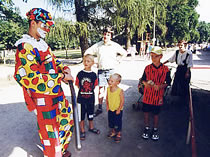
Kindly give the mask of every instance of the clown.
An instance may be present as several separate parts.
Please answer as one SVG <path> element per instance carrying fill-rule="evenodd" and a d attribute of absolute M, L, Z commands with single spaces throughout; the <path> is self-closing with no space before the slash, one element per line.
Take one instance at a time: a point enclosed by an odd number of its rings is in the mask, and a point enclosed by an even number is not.
<path fill-rule="evenodd" d="M 17 47 L 16 56 L 16 60 L 14 77 L 17 82 L 22 86 L 23 92 L 26 104 L 29 111 L 34 111 L 37 117 L 38 130 L 41 142 L 43 149 L 44 157 L 70 157 L 71 153 L 67 149 L 72 136 L 73 124 L 73 114 L 72 105 L 68 103 L 66 98 L 61 87 L 61 81 L 66 82 L 69 80 L 73 80 L 70 69 L 68 67 L 64 67 L 59 60 L 56 59 L 47 43 L 43 40 L 48 32 L 49 32 L 51 27 L 54 27 L 54 23 L 51 16 L 49 12 L 41 8 L 32 8 L 26 15 L 28 19 L 29 23 L 29 29 L 28 34 L 23 35 L 22 38 L 17 41 L 15 45 Z"/>

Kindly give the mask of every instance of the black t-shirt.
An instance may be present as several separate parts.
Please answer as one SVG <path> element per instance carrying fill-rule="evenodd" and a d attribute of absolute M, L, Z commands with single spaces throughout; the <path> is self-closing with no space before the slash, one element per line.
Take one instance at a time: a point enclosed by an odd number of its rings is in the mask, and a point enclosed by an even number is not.
<path fill-rule="evenodd" d="M 92 71 L 87 71 L 84 70 L 80 71 L 77 75 L 75 84 L 78 86 L 79 86 L 79 90 L 77 99 L 78 103 L 82 103 L 88 99 L 93 99 L 94 102 L 95 97 L 94 92 L 95 86 L 99 85 L 98 84 L 98 81 L 96 73 Z"/>

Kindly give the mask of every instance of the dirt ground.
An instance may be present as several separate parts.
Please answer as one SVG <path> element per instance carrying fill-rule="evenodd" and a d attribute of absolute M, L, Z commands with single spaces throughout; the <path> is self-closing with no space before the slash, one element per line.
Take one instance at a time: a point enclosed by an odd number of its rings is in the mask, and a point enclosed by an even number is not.
<path fill-rule="evenodd" d="M 73 153 L 72 157 L 103 157 L 107 156 L 114 157 L 136 157 L 140 156 L 147 157 L 191 157 L 192 153 L 191 144 L 186 145 L 186 139 L 188 127 L 189 115 L 189 110 L 188 105 L 178 98 L 170 96 L 170 91 L 166 98 L 166 102 L 162 109 L 160 116 L 159 128 L 160 138 L 159 142 L 154 142 L 151 140 L 143 140 L 141 136 L 143 125 L 143 116 L 142 111 L 133 110 L 132 104 L 136 103 L 140 96 L 137 89 L 138 80 L 141 76 L 145 66 L 152 62 L 142 57 L 136 56 L 135 58 L 127 57 L 118 68 L 119 72 L 122 76 L 123 79 L 121 85 L 125 92 L 125 105 L 123 113 L 123 124 L 122 139 L 121 143 L 117 144 L 112 140 L 106 137 L 108 130 L 107 113 L 104 112 L 99 116 L 94 119 L 95 126 L 102 131 L 100 135 L 95 135 L 87 131 L 86 140 L 82 142 L 82 148 L 79 152 L 75 147 L 74 136 L 68 149 Z M 11 77 L 14 70 L 14 65 L 5 66 L 0 64 L 0 96 L 1 100 L 0 107 L 0 117 L 1 121 L 0 126 L 0 157 L 39 157 L 43 156 L 40 148 L 40 144 L 36 124 L 36 118 L 34 114 L 27 111 L 24 102 L 21 89 Z M 194 61 L 194 67 L 198 67 L 192 70 L 192 78 L 191 83 L 194 114 L 197 157 L 207 157 L 210 153 L 210 127 L 208 121 L 210 118 L 210 72 L 210 52 L 199 51 L 193 55 Z M 83 68 L 82 64 L 76 65 L 71 64 L 71 67 L 73 76 L 76 76 L 77 72 Z M 69 87 L 65 85 L 62 85 L 67 96 L 70 100 L 70 94 Z M 171 51 L 165 53 L 162 61 L 165 61 L 172 53 Z M 92 70 L 96 71 L 95 66 Z M 174 67 L 171 71 L 175 71 Z M 105 108 L 105 103 L 103 107 Z"/>

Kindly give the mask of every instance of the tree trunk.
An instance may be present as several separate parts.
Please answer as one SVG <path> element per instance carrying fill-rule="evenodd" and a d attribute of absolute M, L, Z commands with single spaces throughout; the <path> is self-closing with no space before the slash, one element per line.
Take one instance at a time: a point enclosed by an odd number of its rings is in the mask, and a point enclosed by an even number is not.
<path fill-rule="evenodd" d="M 79 37 L 80 41 L 81 53 L 83 58 L 85 52 L 88 48 L 88 41 L 86 35 L 81 36 Z"/>
<path fill-rule="evenodd" d="M 131 46 L 131 35 L 130 28 L 127 24 L 126 26 L 126 30 L 125 28 L 126 32 L 126 42 L 125 46 L 126 50 Z"/>
<path fill-rule="evenodd" d="M 88 18 L 87 16 L 89 16 L 85 13 L 85 9 L 84 0 L 75 0 L 75 7 L 76 11 L 75 12 L 77 21 L 80 22 L 87 22 Z M 84 34 L 79 37 L 81 50 L 82 56 L 82 58 L 84 54 L 88 47 L 88 41 L 87 36 L 88 35 Z"/>
<path fill-rule="evenodd" d="M 65 48 L 66 52 L 66 59 L 68 59 L 67 48 Z"/>

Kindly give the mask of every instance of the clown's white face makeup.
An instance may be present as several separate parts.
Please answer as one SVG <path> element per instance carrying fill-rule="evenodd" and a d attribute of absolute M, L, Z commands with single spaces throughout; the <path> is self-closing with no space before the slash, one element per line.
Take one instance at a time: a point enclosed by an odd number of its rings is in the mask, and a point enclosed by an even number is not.
<path fill-rule="evenodd" d="M 42 27 L 45 31 L 49 32 L 50 30 L 50 29 L 46 24 L 42 23 L 41 25 L 41 29 Z"/>
<path fill-rule="evenodd" d="M 39 33 L 40 37 L 44 39 L 46 36 L 47 32 L 41 29 L 42 28 L 37 28 L 37 32 Z"/>

